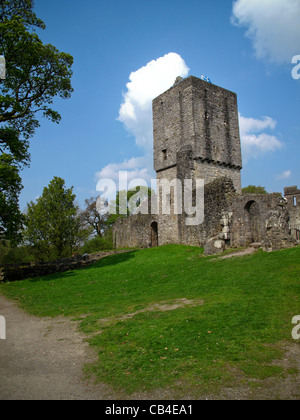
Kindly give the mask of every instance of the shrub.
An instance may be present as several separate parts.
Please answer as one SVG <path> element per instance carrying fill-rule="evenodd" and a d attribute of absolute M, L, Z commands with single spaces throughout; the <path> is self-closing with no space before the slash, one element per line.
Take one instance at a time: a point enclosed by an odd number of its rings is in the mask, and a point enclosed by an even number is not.
<path fill-rule="evenodd" d="M 34 257 L 30 252 L 29 248 L 22 246 L 24 247 L 1 247 L 0 258 L 0 264 L 4 265 L 13 264 L 20 264 L 24 263 L 33 262 L 34 261 Z"/>
<path fill-rule="evenodd" d="M 109 250 L 113 248 L 112 242 L 110 238 L 108 237 L 103 238 L 101 237 L 96 237 L 92 239 L 86 242 L 86 243 L 81 249 L 81 253 L 84 254 L 90 254 L 95 253 L 99 251 L 105 250 Z"/>

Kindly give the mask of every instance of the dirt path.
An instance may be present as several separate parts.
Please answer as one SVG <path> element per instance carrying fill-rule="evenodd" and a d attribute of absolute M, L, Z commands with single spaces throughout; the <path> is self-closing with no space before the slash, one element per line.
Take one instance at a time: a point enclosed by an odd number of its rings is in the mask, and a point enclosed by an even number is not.
<path fill-rule="evenodd" d="M 110 399 L 116 396 L 104 385 L 95 385 L 85 382 L 82 371 L 84 363 L 94 360 L 95 355 L 84 340 L 84 336 L 79 333 L 74 322 L 64 318 L 39 318 L 31 316 L 21 310 L 13 303 L 0 296 L 0 314 L 6 318 L 6 340 L 0 340 L 0 400 L 73 400 Z"/>
<path fill-rule="evenodd" d="M 256 251 L 256 249 L 252 247 L 249 247 L 240 251 L 233 252 L 229 254 L 219 257 L 211 259 L 210 261 L 222 260 L 234 257 L 240 257 L 254 254 Z"/>

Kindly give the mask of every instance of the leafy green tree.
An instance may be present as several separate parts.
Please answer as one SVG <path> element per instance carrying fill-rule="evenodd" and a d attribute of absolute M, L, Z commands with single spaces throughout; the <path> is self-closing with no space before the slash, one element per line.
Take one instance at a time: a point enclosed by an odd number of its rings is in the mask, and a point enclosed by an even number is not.
<path fill-rule="evenodd" d="M 38 19 L 33 11 L 34 1 L 32 0 L 1 0 L 0 5 L 1 6 L 0 11 L 0 21 L 2 22 L 5 20 L 11 19 L 15 16 L 19 16 L 23 19 L 25 24 L 29 26 L 33 26 L 43 28 L 45 27 L 44 23 L 39 19 Z"/>
<path fill-rule="evenodd" d="M 59 51 L 53 46 L 49 44 L 44 45 L 35 32 L 36 28 L 45 29 L 45 24 L 33 14 L 33 0 L 0 0 L 0 55 L 4 55 L 6 60 L 6 79 L 0 79 L 0 221 L 0 239 L 18 239 L 18 233 L 22 224 L 22 218 L 18 205 L 18 199 L 22 186 L 21 179 L 19 173 L 24 166 L 28 166 L 30 161 L 29 142 L 39 124 L 38 113 L 58 124 L 62 116 L 52 108 L 53 98 L 58 96 L 65 99 L 70 97 L 73 90 L 71 84 L 73 57 L 68 54 Z"/>
<path fill-rule="evenodd" d="M 265 187 L 250 185 L 249 186 L 242 189 L 242 193 L 245 194 L 250 194 L 248 193 L 255 194 L 267 194 Z"/>
<path fill-rule="evenodd" d="M 1 154 L 0 157 L 0 237 L 1 239 L 5 238 L 11 240 L 12 243 L 17 242 L 21 239 L 21 230 L 23 218 L 20 212 L 18 203 L 19 199 L 19 195 L 22 188 L 21 181 L 19 174 L 19 170 L 12 157 L 8 154 Z"/>
<path fill-rule="evenodd" d="M 80 230 L 80 218 L 78 208 L 75 203 L 76 196 L 73 193 L 73 188 L 66 188 L 64 180 L 55 176 L 48 186 L 44 188 L 42 196 L 35 201 L 28 204 L 27 212 L 25 222 L 26 226 L 25 235 L 25 240 L 32 248 L 32 250 L 39 260 L 53 260 L 71 256 L 74 251 L 77 247 L 82 239 L 82 233 Z"/>

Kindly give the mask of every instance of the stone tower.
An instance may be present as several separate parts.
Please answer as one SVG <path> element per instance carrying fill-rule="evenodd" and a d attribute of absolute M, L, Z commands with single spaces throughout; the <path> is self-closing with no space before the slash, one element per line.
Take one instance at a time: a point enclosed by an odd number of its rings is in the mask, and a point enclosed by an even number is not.
<path fill-rule="evenodd" d="M 225 176 L 231 178 L 237 192 L 241 193 L 241 179 L 240 172 L 242 165 L 237 100 L 237 94 L 192 76 L 176 82 L 169 90 L 154 99 L 153 104 L 154 163 L 154 167 L 158 179 L 170 179 L 181 178 L 178 173 L 185 177 L 204 179 L 206 184 L 218 178 Z"/>

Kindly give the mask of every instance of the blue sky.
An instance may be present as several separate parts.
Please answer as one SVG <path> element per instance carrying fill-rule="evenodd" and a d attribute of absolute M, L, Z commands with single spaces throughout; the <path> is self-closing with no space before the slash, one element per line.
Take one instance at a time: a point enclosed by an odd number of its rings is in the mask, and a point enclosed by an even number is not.
<path fill-rule="evenodd" d="M 31 166 L 22 172 L 24 188 L 20 200 L 21 210 L 25 209 L 26 203 L 38 197 L 54 175 L 65 179 L 67 186 L 73 186 L 79 204 L 83 205 L 84 199 L 96 195 L 96 185 L 101 176 L 116 177 L 119 170 L 128 170 L 131 178 L 143 177 L 148 181 L 152 176 L 151 99 L 172 85 L 177 75 L 209 76 L 214 84 L 236 92 L 238 96 L 243 154 L 242 185 L 246 186 L 250 184 L 263 185 L 270 192 L 282 192 L 284 186 L 300 184 L 299 158 L 300 154 L 300 79 L 296 80 L 292 77 L 292 57 L 300 54 L 300 0 L 213 0 L 209 1 L 197 0 L 127 0 L 88 0 L 84 2 L 77 0 L 35 0 L 35 12 L 46 24 L 46 30 L 38 33 L 43 41 L 55 45 L 58 49 L 74 56 L 73 79 L 74 94 L 70 100 L 56 99 L 54 105 L 63 117 L 59 126 L 41 118 L 41 126 L 31 141 Z"/>

